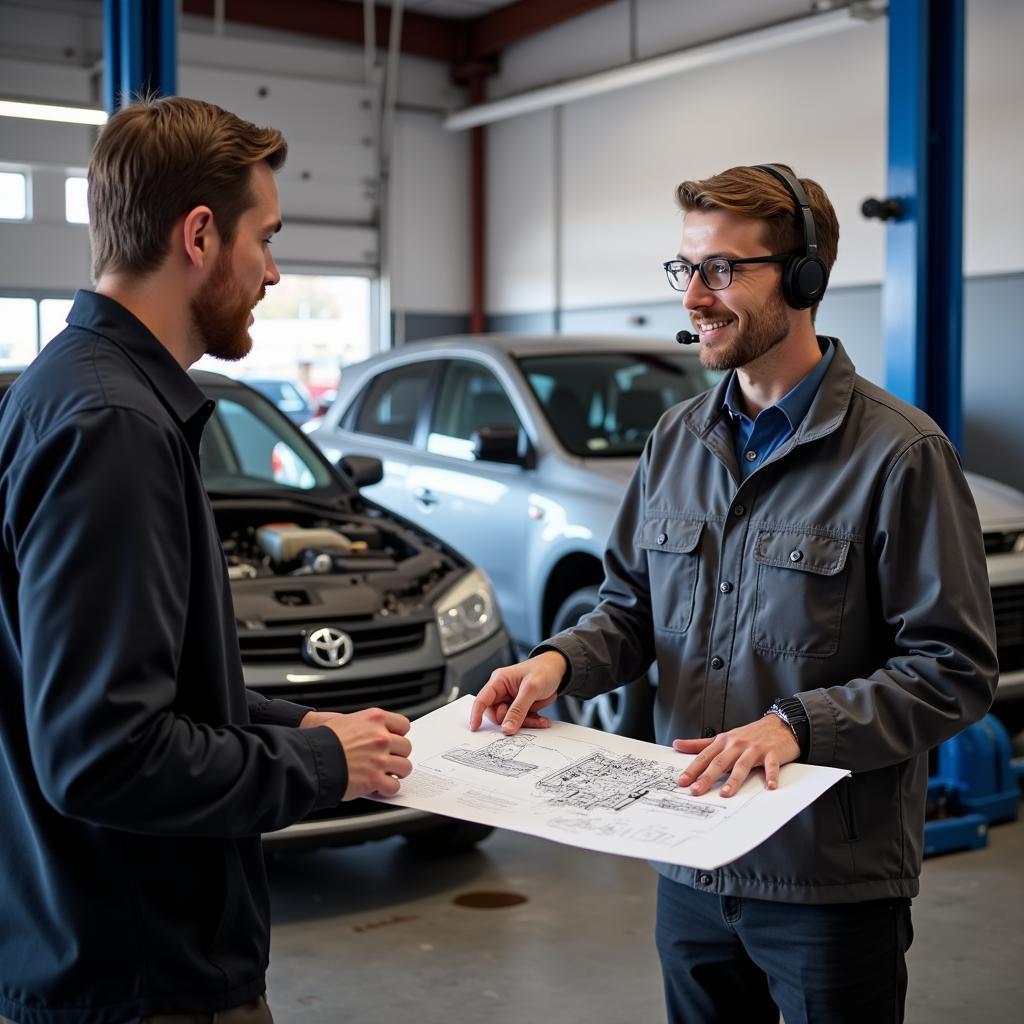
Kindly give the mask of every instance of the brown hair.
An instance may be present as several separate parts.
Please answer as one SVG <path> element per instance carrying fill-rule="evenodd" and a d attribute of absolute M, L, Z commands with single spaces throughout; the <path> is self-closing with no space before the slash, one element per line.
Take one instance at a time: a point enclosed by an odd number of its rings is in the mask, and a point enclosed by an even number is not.
<path fill-rule="evenodd" d="M 205 204 L 212 209 L 219 234 L 226 244 L 231 243 L 240 215 L 256 202 L 249 186 L 251 167 L 263 160 L 275 171 L 284 164 L 288 145 L 277 129 L 258 127 L 214 105 L 184 97 L 142 98 L 116 112 L 103 128 L 92 153 L 88 175 L 88 198 L 94 279 L 106 272 L 123 272 L 141 276 L 159 267 L 167 253 L 173 224 L 194 208 Z"/>
<path fill-rule="evenodd" d="M 772 175 L 756 166 L 737 166 L 706 179 L 684 181 L 676 187 L 676 200 L 684 212 L 723 210 L 742 216 L 765 221 L 764 244 L 775 253 L 784 253 L 801 250 L 803 241 L 802 224 L 796 213 L 795 199 L 783 184 Z M 839 226 L 835 211 L 823 188 L 813 179 L 799 178 L 810 203 L 814 222 L 818 255 L 830 272 L 836 260 L 838 248 Z M 782 163 L 775 164 L 795 178 L 792 168 Z M 812 316 L 818 311 L 815 304 Z"/>

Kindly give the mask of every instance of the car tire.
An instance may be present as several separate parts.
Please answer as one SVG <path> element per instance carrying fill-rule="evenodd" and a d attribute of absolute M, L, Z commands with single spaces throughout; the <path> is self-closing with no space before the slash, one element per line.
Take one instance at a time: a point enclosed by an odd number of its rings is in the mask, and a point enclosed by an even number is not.
<path fill-rule="evenodd" d="M 654 689 L 647 675 L 639 679 L 595 698 L 586 700 L 570 697 L 559 697 L 553 705 L 555 716 L 560 720 L 608 732 L 648 741 L 654 738 L 653 723 Z M 592 610 L 599 603 L 598 588 L 588 587 L 573 592 L 560 606 L 553 622 L 552 632 L 556 633 L 575 625 L 583 615 Z"/>
<path fill-rule="evenodd" d="M 494 827 L 472 822 L 456 820 L 446 820 L 443 824 L 412 833 L 404 836 L 409 848 L 417 854 L 428 857 L 436 857 L 456 854 L 470 850 L 492 834 Z"/>

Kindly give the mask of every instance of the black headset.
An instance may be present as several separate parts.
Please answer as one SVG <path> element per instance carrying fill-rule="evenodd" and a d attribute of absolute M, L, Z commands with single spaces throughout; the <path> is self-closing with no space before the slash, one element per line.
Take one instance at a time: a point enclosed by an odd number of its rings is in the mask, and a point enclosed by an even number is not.
<path fill-rule="evenodd" d="M 803 252 L 791 255 L 783 266 L 782 277 L 783 296 L 790 307 L 797 309 L 809 308 L 820 301 L 826 289 L 829 273 L 827 268 L 817 253 L 816 235 L 813 215 L 807 195 L 800 182 L 776 164 L 755 165 L 781 182 L 796 202 L 796 214 L 802 228 Z"/>

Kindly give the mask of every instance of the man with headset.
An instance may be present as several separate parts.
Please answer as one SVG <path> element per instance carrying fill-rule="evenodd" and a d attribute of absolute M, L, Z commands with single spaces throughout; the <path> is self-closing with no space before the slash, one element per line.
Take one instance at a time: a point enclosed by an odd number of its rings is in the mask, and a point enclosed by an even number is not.
<path fill-rule="evenodd" d="M 707 180 L 682 182 L 675 193 L 685 216 L 680 255 L 664 265 L 697 333 L 681 332 L 677 340 L 698 342 L 703 365 L 728 372 L 715 388 L 666 412 L 649 438 L 608 541 L 600 605 L 576 625 L 544 643 L 523 663 L 495 671 L 474 704 L 470 725 L 477 729 L 485 715 L 509 732 L 548 724 L 539 712 L 562 693 L 585 699 L 606 692 L 658 664 L 655 722 L 657 739 L 692 757 L 678 780 L 694 794 L 733 795 L 756 768 L 769 791 L 780 784 L 780 767 L 795 760 L 847 769 L 853 773 L 749 854 L 714 872 L 659 864 L 657 935 L 670 1022 L 732 1022 L 828 1022 L 903 1019 L 911 929 L 910 900 L 919 890 L 929 750 L 983 715 L 991 704 L 998 672 L 981 526 L 955 450 L 930 418 L 858 376 L 840 341 L 815 334 L 813 319 L 837 253 L 838 222 L 822 187 L 781 164 L 735 167 Z"/>

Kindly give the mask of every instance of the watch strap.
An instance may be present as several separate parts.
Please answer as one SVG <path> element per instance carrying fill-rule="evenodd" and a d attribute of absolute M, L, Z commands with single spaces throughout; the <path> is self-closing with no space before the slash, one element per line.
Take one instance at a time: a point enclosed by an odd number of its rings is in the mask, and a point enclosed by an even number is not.
<path fill-rule="evenodd" d="M 791 730 L 798 743 L 800 750 L 799 760 L 804 761 L 809 753 L 810 743 L 810 725 L 806 710 L 799 698 L 791 696 L 777 698 L 766 711 L 764 715 L 773 715 L 781 719 Z"/>

